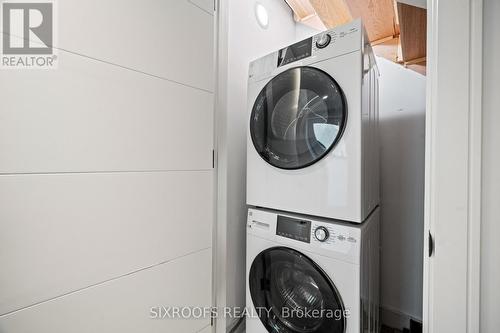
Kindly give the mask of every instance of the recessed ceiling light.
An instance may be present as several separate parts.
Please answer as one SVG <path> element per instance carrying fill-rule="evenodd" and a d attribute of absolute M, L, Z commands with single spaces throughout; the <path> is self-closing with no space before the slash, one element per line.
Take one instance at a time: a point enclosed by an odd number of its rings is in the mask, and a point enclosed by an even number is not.
<path fill-rule="evenodd" d="M 265 29 L 268 27 L 269 23 L 269 18 L 267 10 L 261 3 L 257 2 L 255 4 L 255 15 L 258 23 L 261 27 Z"/>

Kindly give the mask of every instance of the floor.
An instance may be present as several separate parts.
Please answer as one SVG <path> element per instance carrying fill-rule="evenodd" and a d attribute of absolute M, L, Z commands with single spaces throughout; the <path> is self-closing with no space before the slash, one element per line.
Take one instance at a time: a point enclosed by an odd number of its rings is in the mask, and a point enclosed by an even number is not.
<path fill-rule="evenodd" d="M 401 333 L 402 331 L 388 327 L 388 326 L 383 325 L 381 329 L 381 332 L 379 333 Z"/>
<path fill-rule="evenodd" d="M 382 326 L 380 333 L 422 333 L 422 324 L 419 322 L 412 320 L 410 320 L 410 328 L 404 328 L 403 331 L 396 329 L 383 325 Z"/>

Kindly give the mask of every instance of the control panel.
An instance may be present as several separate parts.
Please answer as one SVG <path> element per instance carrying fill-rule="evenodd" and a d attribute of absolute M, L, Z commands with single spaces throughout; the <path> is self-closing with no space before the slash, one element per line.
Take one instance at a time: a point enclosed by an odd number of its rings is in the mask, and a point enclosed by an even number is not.
<path fill-rule="evenodd" d="M 317 52 L 328 47 L 329 46 L 335 44 L 339 38 L 343 38 L 359 31 L 355 26 L 344 31 L 331 30 L 306 39 L 293 44 L 278 51 L 277 67 L 285 66 L 285 65 L 313 56 Z"/>
<path fill-rule="evenodd" d="M 351 232 L 352 228 L 347 227 L 343 227 L 335 224 L 322 223 L 314 222 L 312 225 L 313 232 L 312 235 L 313 243 L 328 245 L 329 244 L 353 244 L 358 242 L 358 240 Z"/>
<path fill-rule="evenodd" d="M 295 43 L 251 62 L 249 69 L 249 77 L 250 81 L 259 81 L 274 75 L 287 66 L 306 66 L 318 62 L 357 51 L 361 51 L 363 43 L 362 25 L 360 20 L 355 20 L 347 24 L 318 34 Z"/>
<path fill-rule="evenodd" d="M 335 31 L 330 31 L 311 37 L 301 41 L 279 50 L 278 55 L 277 68 L 312 56 L 317 51 L 325 48 L 331 44 L 333 44 L 336 42 L 338 33 Z"/>
<path fill-rule="evenodd" d="M 280 215 L 278 215 L 277 220 L 276 235 L 296 240 L 303 242 L 308 243 L 310 242 L 311 232 L 311 221 L 300 219 L 298 219 Z"/>
<path fill-rule="evenodd" d="M 277 215 L 276 224 L 276 235 L 301 242 L 321 246 L 319 247 L 340 250 L 347 250 L 354 244 L 359 241 L 353 232 L 353 228 L 348 226 L 344 226 L 334 223 L 321 222 L 281 215 Z"/>
<path fill-rule="evenodd" d="M 322 255 L 326 255 L 332 258 L 337 258 L 348 262 L 359 263 L 359 256 L 361 245 L 361 225 L 354 225 L 344 222 L 313 217 L 311 216 L 272 211 L 266 209 L 250 208 L 248 212 L 247 225 L 247 239 L 255 239 L 255 241 L 264 241 L 270 246 L 283 246 L 303 251 L 312 252 Z"/>
<path fill-rule="evenodd" d="M 305 40 L 301 41 L 282 49 L 278 50 L 278 57 L 277 68 L 288 64 L 311 56 L 312 54 L 312 43 L 313 37 L 312 37 Z"/>

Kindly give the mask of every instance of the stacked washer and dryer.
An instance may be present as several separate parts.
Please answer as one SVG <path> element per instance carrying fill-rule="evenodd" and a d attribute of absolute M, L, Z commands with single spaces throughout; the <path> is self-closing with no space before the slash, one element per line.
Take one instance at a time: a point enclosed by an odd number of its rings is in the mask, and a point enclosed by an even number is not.
<path fill-rule="evenodd" d="M 247 308 L 246 333 L 342 333 L 379 332 L 379 163 L 377 126 L 378 122 L 378 72 L 374 56 L 361 21 L 357 20 L 348 24 L 322 33 L 289 46 L 250 63 L 248 88 L 249 122 L 247 157 L 247 204 L 251 206 L 248 211 L 247 230 Z"/>

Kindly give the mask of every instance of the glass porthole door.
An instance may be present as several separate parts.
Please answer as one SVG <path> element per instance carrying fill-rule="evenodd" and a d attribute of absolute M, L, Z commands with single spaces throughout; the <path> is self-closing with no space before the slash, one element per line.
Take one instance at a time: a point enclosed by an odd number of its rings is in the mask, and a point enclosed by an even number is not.
<path fill-rule="evenodd" d="M 298 67 L 287 70 L 273 78 L 262 90 L 255 101 L 252 111 L 250 122 L 250 131 L 252 140 L 256 150 L 262 158 L 273 166 L 284 169 L 300 169 L 315 163 L 325 156 L 336 144 L 342 136 L 346 122 L 347 114 L 347 107 L 344 95 L 340 87 L 333 78 L 321 70 L 310 67 Z"/>
<path fill-rule="evenodd" d="M 249 287 L 252 300 L 257 313 L 261 321 L 268 331 L 272 333 L 345 333 L 345 314 L 343 302 L 337 290 L 327 275 L 310 259 L 299 252 L 289 248 L 281 247 L 275 247 L 261 252 L 252 263 L 249 276 Z"/>

